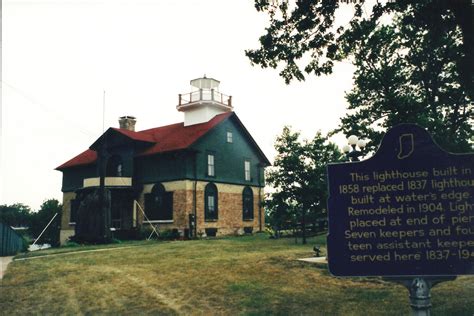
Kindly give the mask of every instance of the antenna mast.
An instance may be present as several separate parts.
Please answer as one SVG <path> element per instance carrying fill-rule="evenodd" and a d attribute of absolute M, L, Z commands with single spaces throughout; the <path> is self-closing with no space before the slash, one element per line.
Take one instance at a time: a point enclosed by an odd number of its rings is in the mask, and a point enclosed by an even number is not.
<path fill-rule="evenodd" d="M 103 132 L 105 132 L 105 90 L 103 90 Z"/>

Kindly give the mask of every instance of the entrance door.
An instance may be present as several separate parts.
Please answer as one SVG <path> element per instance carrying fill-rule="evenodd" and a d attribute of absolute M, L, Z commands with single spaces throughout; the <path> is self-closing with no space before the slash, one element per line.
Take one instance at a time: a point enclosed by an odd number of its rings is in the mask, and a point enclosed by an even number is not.
<path fill-rule="evenodd" d="M 112 189 L 111 214 L 111 226 L 117 230 L 128 230 L 132 228 L 133 206 L 133 192 L 128 189 Z"/>

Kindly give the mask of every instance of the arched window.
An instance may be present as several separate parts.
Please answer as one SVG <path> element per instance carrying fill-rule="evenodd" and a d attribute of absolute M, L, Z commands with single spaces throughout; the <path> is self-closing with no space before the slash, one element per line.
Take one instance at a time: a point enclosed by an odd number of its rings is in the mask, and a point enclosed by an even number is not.
<path fill-rule="evenodd" d="M 208 183 L 205 188 L 205 220 L 217 220 L 218 218 L 218 194 L 217 187 L 212 183 Z"/>
<path fill-rule="evenodd" d="M 160 183 L 156 183 L 153 187 L 150 194 L 145 194 L 145 213 L 149 220 L 173 220 L 173 192 L 166 192 L 165 187 Z"/>
<path fill-rule="evenodd" d="M 117 155 L 114 155 L 108 159 L 106 169 L 106 176 L 109 177 L 121 177 L 122 175 L 122 170 L 123 166 L 121 157 Z"/>
<path fill-rule="evenodd" d="M 253 192 L 251 188 L 247 186 L 243 189 L 242 197 L 243 199 L 243 220 L 253 220 L 254 216 L 253 201 Z"/>

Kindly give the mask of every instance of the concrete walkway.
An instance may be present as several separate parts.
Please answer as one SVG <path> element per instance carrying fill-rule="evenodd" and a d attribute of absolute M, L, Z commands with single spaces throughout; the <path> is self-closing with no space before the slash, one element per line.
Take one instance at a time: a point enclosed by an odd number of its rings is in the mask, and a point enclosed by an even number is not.
<path fill-rule="evenodd" d="M 20 261 L 26 260 L 39 259 L 47 257 L 63 256 L 86 253 L 95 252 L 110 251 L 124 249 L 132 248 L 138 246 L 125 246 L 123 247 L 116 247 L 101 249 L 82 250 L 60 253 L 48 254 L 37 256 L 28 257 L 22 258 L 18 258 L 14 260 L 13 260 L 13 256 L 5 257 L 0 257 L 0 280 L 2 279 L 4 274 L 5 274 L 8 264 L 13 261 Z"/>
<path fill-rule="evenodd" d="M 2 279 L 4 274 L 5 274 L 8 264 L 12 261 L 13 257 L 14 256 L 11 256 L 7 257 L 0 257 L 0 280 Z"/>
<path fill-rule="evenodd" d="M 95 252 L 112 251 L 116 250 L 125 249 L 136 247 L 139 247 L 137 246 L 125 246 L 123 247 L 113 247 L 111 248 L 99 249 L 83 250 L 71 251 L 60 253 L 47 254 L 35 256 L 20 258 L 15 259 L 14 261 L 22 261 L 26 260 L 39 259 L 47 257 L 65 256 L 70 255 L 80 254 L 87 253 Z"/>
<path fill-rule="evenodd" d="M 319 264 L 327 264 L 327 259 L 324 255 L 323 257 L 316 257 L 304 258 L 298 259 L 298 261 L 302 261 L 307 262 Z"/>

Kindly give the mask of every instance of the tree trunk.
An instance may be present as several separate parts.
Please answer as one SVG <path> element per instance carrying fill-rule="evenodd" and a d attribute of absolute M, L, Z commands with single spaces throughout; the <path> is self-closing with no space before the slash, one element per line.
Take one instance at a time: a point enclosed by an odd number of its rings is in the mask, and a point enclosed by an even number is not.
<path fill-rule="evenodd" d="M 296 220 L 293 226 L 293 233 L 295 237 L 295 244 L 299 243 L 298 242 L 297 232 L 297 228 L 298 224 L 297 225 L 297 220 Z"/>

